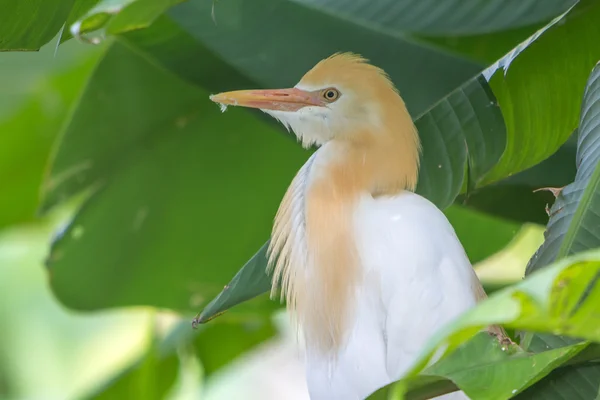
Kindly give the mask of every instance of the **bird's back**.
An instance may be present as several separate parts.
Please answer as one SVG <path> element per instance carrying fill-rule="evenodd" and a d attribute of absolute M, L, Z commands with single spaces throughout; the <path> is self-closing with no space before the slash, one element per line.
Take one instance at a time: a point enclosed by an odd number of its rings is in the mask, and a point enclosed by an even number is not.
<path fill-rule="evenodd" d="M 476 303 L 479 283 L 468 259 L 450 224 L 443 213 L 427 200 L 411 192 L 403 192 L 397 196 L 373 198 L 369 196 L 362 197 L 355 211 L 355 238 L 362 266 L 362 277 L 353 297 L 350 327 L 335 360 L 307 347 L 307 375 L 312 400 L 363 399 L 379 388 L 401 377 L 412 364 L 432 334 L 451 319 Z M 451 395 L 464 396 L 460 392 Z"/>

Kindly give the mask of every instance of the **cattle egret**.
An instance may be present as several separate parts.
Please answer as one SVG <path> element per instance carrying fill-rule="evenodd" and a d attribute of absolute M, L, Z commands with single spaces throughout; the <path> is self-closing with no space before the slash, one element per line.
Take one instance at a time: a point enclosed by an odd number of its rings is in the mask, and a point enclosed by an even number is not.
<path fill-rule="evenodd" d="M 400 95 L 384 71 L 355 54 L 338 53 L 319 62 L 293 88 L 269 90 L 241 90 L 213 95 L 210 99 L 225 108 L 230 105 L 257 108 L 272 116 L 292 130 L 305 148 L 315 144 L 319 148 L 293 178 L 276 215 L 269 250 L 269 271 L 272 275 L 274 291 L 279 288 L 304 341 L 307 383 L 311 400 L 344 400 L 363 399 L 381 387 L 400 378 L 412 365 L 425 343 L 436 330 L 485 297 L 485 293 L 452 227 L 442 212 L 428 200 L 414 193 L 419 169 L 420 145 L 418 133 Z M 446 398 L 468 398 L 461 391 L 442 396 Z M 503 334 L 501 328 L 489 328 Z"/>

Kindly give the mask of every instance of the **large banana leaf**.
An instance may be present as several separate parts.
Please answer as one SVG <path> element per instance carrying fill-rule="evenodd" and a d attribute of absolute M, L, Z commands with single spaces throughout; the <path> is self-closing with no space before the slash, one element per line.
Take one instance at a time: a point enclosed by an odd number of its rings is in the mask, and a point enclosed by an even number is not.
<path fill-rule="evenodd" d="M 577 173 L 574 181 L 565 187 L 558 196 L 550 211 L 550 217 L 545 234 L 545 241 L 532 258 L 527 268 L 527 274 L 543 269 L 555 260 L 589 249 L 600 247 L 600 168 L 599 163 L 600 155 L 600 67 L 598 64 L 590 76 L 581 109 L 577 151 Z M 600 389 L 600 367 L 572 367 L 560 375 L 551 377 L 524 394 L 530 398 L 563 398 L 563 393 L 569 393 L 571 387 L 575 386 L 579 388 L 579 398 L 585 399 L 595 397 Z M 534 345 L 538 348 L 552 348 L 572 343 L 572 339 L 562 337 L 536 336 Z M 596 290 L 593 281 L 588 290 Z M 531 340 L 531 334 L 526 334 L 526 340 Z"/>

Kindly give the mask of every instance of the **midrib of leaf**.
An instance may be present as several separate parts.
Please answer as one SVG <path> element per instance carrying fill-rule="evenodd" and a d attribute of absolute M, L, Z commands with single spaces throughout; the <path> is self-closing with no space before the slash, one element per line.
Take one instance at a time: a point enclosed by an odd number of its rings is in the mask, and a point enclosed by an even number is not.
<path fill-rule="evenodd" d="M 62 141 L 83 97 L 88 90 L 92 78 L 95 74 L 101 62 L 112 45 L 107 45 L 96 57 L 95 65 L 91 68 L 87 77 L 83 83 L 64 119 L 62 125 L 59 130 L 47 160 L 42 183 L 41 195 L 42 199 L 38 207 L 39 210 L 43 212 L 45 211 L 44 199 L 46 195 L 45 187 L 50 180 L 55 180 L 60 183 L 70 178 L 70 176 L 65 176 L 64 173 L 68 173 L 70 171 L 64 171 L 55 177 L 51 177 L 52 171 L 52 167 L 56 161 Z"/>
<path fill-rule="evenodd" d="M 569 253 L 577 235 L 580 230 L 584 217 L 589 208 L 595 193 L 600 183 L 600 164 L 597 164 L 592 175 L 589 179 L 588 183 L 570 223 L 556 258 L 557 260 L 566 257 Z"/>

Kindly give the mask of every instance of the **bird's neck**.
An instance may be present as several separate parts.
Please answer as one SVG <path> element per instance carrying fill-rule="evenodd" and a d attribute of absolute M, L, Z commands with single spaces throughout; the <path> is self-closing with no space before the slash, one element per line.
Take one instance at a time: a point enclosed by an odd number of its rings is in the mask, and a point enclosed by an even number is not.
<path fill-rule="evenodd" d="M 275 221 L 271 245 L 271 263 L 274 267 L 273 283 L 280 283 L 290 309 L 303 330 L 307 343 L 323 352 L 334 351 L 342 344 L 352 310 L 354 290 L 362 277 L 361 263 L 355 240 L 354 214 L 362 195 L 390 195 L 415 188 L 418 171 L 418 146 L 410 135 L 398 138 L 378 132 L 373 134 L 355 135 L 352 140 L 330 141 L 318 150 L 297 175 L 285 196 Z"/>

